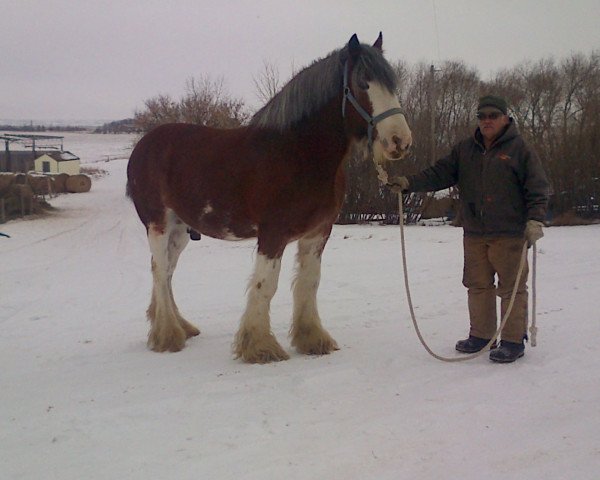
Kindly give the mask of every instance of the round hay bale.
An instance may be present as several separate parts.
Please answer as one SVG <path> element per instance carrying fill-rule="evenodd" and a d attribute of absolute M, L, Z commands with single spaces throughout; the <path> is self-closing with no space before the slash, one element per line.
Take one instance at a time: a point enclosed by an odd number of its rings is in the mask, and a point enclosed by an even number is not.
<path fill-rule="evenodd" d="M 21 199 L 15 195 L 11 195 L 4 198 L 5 205 L 4 203 L 5 214 L 7 219 L 11 219 L 20 216 L 21 212 Z"/>
<path fill-rule="evenodd" d="M 50 192 L 50 178 L 44 175 L 27 174 L 27 182 L 31 187 L 34 194 L 39 195 L 48 195 Z"/>
<path fill-rule="evenodd" d="M 15 173 L 6 173 L 2 172 L 4 173 L 0 173 L 0 197 L 7 195 L 10 190 L 11 185 L 15 184 Z"/>
<path fill-rule="evenodd" d="M 16 173 L 15 176 L 15 183 L 21 185 L 25 185 L 27 182 L 27 175 L 23 173 Z"/>
<path fill-rule="evenodd" d="M 69 177 L 69 175 L 65 173 L 61 173 L 57 174 L 50 174 L 49 176 L 53 181 L 52 189 L 53 187 L 52 193 L 63 193 L 67 192 L 66 186 L 66 182 Z"/>
<path fill-rule="evenodd" d="M 17 184 L 13 185 L 12 190 L 13 195 L 19 198 L 32 199 L 34 195 L 34 194 L 33 190 L 31 186 L 27 184 Z"/>
<path fill-rule="evenodd" d="M 16 184 L 12 186 L 12 195 L 7 198 L 6 206 L 6 210 L 9 216 L 17 215 L 18 216 L 28 215 L 33 212 L 34 194 L 30 185 L 26 184 Z"/>
<path fill-rule="evenodd" d="M 66 188 L 68 192 L 73 193 L 82 193 L 90 191 L 91 187 L 91 180 L 89 176 L 81 174 L 70 176 L 66 181 Z"/>

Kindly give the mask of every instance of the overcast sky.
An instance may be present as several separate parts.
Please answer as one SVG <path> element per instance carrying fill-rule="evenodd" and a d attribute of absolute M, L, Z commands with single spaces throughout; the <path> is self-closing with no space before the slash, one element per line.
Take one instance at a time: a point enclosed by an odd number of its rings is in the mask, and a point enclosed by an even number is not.
<path fill-rule="evenodd" d="M 600 0 L 345 0 L 216 0 L 1 0 L 0 8 L 0 119 L 39 120 L 110 120 L 131 117 L 136 109 L 142 109 L 144 100 L 161 93 L 177 98 L 184 92 L 186 79 L 209 74 L 212 78 L 223 77 L 229 94 L 243 98 L 249 106 L 259 106 L 252 78 L 259 76 L 265 60 L 279 67 L 281 80 L 288 80 L 293 67 L 300 68 L 344 45 L 354 32 L 362 42 L 372 43 L 383 30 L 385 54 L 390 61 L 403 59 L 411 64 L 421 61 L 437 63 L 444 60 L 461 60 L 478 69 L 483 78 L 527 59 L 536 60 L 551 56 L 561 59 L 573 52 L 589 53 L 600 48 Z"/>

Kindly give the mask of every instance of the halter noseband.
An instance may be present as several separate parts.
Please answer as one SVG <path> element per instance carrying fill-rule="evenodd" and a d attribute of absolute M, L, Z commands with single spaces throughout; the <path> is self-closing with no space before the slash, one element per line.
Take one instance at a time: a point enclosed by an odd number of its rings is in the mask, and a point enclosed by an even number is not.
<path fill-rule="evenodd" d="M 348 61 L 346 61 L 344 67 L 343 84 L 343 88 L 342 117 L 345 117 L 346 100 L 350 102 L 361 116 L 368 123 L 368 141 L 369 151 L 371 151 L 373 142 L 372 133 L 376 124 L 390 116 L 403 113 L 402 109 L 396 107 L 385 111 L 375 117 L 371 116 L 358 102 L 354 96 L 348 84 Z"/>

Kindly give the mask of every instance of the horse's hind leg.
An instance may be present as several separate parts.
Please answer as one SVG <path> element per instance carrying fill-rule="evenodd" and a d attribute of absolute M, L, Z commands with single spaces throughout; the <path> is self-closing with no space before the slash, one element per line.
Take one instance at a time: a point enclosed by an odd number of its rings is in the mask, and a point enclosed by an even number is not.
<path fill-rule="evenodd" d="M 148 346 L 155 351 L 179 351 L 184 347 L 186 338 L 199 334 L 199 330 L 183 318 L 179 312 L 174 300 L 172 289 L 172 278 L 179 256 L 189 241 L 187 234 L 187 226 L 178 219 L 172 211 L 168 210 L 165 215 L 163 227 L 151 223 L 148 228 L 148 238 L 152 255 L 153 290 L 151 302 L 147 312 L 151 327 L 148 338 Z"/>
<path fill-rule="evenodd" d="M 265 363 L 276 361 L 287 360 L 289 356 L 278 343 L 270 328 L 270 320 L 269 316 L 270 302 L 276 291 L 281 264 L 281 257 L 269 258 L 262 253 L 258 253 L 254 273 L 250 280 L 248 288 L 246 309 L 242 317 L 240 326 L 234 341 L 233 348 L 236 358 L 242 358 L 245 362 L 256 363 Z"/>
<path fill-rule="evenodd" d="M 180 313 L 175 303 L 172 290 L 172 283 L 170 278 L 169 283 L 169 290 L 171 298 L 173 304 L 176 317 L 180 325 L 184 330 L 186 334 L 186 338 L 190 338 L 196 336 L 200 334 L 200 330 L 195 326 L 191 323 L 186 320 Z"/>
<path fill-rule="evenodd" d="M 293 286 L 294 309 L 292 325 L 290 330 L 291 342 L 299 353 L 310 354 L 327 354 L 338 349 L 337 343 L 322 326 L 318 312 L 316 296 L 320 280 L 321 262 L 321 255 L 327 241 L 329 231 L 325 235 L 308 238 L 303 238 L 298 241 L 298 251 L 296 259 L 297 271 Z"/>

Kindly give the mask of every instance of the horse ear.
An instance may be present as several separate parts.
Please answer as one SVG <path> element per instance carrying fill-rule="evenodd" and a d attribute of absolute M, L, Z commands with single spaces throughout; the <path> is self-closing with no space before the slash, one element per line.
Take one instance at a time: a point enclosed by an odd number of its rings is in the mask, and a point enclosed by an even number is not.
<path fill-rule="evenodd" d="M 382 32 L 380 31 L 377 39 L 373 45 L 373 47 L 381 51 L 382 51 L 382 43 L 383 39 L 382 36 Z"/>
<path fill-rule="evenodd" d="M 356 34 L 353 34 L 348 43 L 348 47 L 350 56 L 351 58 L 355 58 L 359 55 L 360 51 L 360 44 L 358 38 Z"/>

